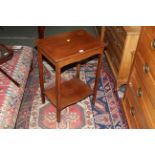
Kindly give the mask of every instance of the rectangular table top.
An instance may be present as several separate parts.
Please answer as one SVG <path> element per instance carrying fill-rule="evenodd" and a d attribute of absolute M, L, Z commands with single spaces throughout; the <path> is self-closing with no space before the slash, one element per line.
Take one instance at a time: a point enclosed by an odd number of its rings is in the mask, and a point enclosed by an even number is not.
<path fill-rule="evenodd" d="M 93 36 L 86 31 L 82 29 L 78 30 L 77 30 L 70 32 L 68 32 L 60 34 L 53 36 L 48 37 L 44 39 L 39 39 L 37 42 L 37 46 L 40 50 L 43 55 L 44 55 L 53 62 L 56 63 L 61 61 L 66 60 L 69 58 L 72 58 L 73 56 L 82 54 L 87 52 L 87 51 L 103 48 L 103 42 Z"/>

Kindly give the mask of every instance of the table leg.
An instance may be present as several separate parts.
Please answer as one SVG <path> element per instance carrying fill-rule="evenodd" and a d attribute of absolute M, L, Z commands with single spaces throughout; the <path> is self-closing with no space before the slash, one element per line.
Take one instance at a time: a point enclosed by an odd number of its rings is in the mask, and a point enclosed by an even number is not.
<path fill-rule="evenodd" d="M 38 26 L 38 33 L 39 39 L 43 39 L 44 38 L 45 26 Z"/>
<path fill-rule="evenodd" d="M 61 67 L 60 69 L 57 65 L 56 67 L 56 92 L 57 98 L 56 96 L 57 102 L 57 104 L 56 109 L 57 107 L 56 111 L 57 115 L 56 113 L 57 117 L 57 121 L 60 122 L 61 111 L 61 107 L 60 102 L 61 104 L 60 99 L 61 96 L 60 95 L 61 88 L 60 90 L 61 76 Z"/>
<path fill-rule="evenodd" d="M 43 64 L 42 55 L 40 51 L 39 50 L 38 48 L 38 61 L 39 71 L 39 75 L 40 85 L 41 95 L 42 103 L 46 102 L 45 101 L 44 90 L 44 84 L 43 71 Z"/>
<path fill-rule="evenodd" d="M 103 26 L 101 27 L 101 31 L 100 40 L 103 41 L 104 41 L 105 27 L 106 26 Z"/>
<path fill-rule="evenodd" d="M 80 64 L 77 64 L 76 66 L 77 74 L 76 72 L 76 77 L 79 78 L 80 76 Z"/>
<path fill-rule="evenodd" d="M 98 59 L 98 63 L 97 67 L 96 76 L 94 88 L 93 96 L 93 100 L 92 100 L 95 105 L 96 100 L 96 96 L 98 85 L 99 80 L 100 76 L 100 74 L 102 63 L 102 54 L 100 54 Z"/>

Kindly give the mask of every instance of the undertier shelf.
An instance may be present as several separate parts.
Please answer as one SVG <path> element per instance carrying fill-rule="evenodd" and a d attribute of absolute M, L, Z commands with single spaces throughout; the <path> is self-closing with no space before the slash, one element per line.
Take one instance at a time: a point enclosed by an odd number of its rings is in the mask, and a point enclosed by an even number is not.
<path fill-rule="evenodd" d="M 60 108 L 62 109 L 81 100 L 93 94 L 93 92 L 89 86 L 84 83 L 84 82 L 77 78 L 75 78 L 68 81 L 64 81 L 66 82 L 61 83 L 60 90 Z M 56 87 L 55 87 L 45 90 L 45 94 L 52 103 L 53 104 L 57 107 L 57 102 L 56 98 L 57 96 L 57 92 Z"/>

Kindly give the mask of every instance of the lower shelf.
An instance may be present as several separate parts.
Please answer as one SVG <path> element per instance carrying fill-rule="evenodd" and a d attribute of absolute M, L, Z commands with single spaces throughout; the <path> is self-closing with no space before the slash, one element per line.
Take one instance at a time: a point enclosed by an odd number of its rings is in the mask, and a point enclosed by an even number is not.
<path fill-rule="evenodd" d="M 89 86 L 84 83 L 84 82 L 79 79 L 75 78 L 76 79 L 72 79 L 68 81 L 66 81 L 61 84 L 60 95 L 60 108 L 62 109 L 81 100 L 87 97 L 88 96 L 93 94 L 93 92 Z M 45 89 L 45 94 L 52 103 L 53 104 L 57 107 L 57 99 L 56 101 L 57 93 L 58 93 L 55 86 L 54 88 L 53 86 L 53 88 L 46 90 Z"/>

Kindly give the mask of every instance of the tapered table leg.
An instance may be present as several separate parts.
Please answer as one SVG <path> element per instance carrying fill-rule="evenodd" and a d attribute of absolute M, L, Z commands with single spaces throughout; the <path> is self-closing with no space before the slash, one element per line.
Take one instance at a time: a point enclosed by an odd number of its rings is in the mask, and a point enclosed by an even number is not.
<path fill-rule="evenodd" d="M 80 64 L 77 64 L 76 67 L 76 72 L 77 70 L 76 77 L 79 78 L 80 78 Z"/>
<path fill-rule="evenodd" d="M 43 71 L 43 64 L 42 55 L 40 51 L 39 50 L 38 48 L 38 61 L 39 71 L 39 75 L 40 85 L 41 95 L 42 103 L 45 103 L 44 88 L 44 81 L 43 74 L 44 76 Z"/>
<path fill-rule="evenodd" d="M 38 35 L 39 39 L 43 39 L 44 38 L 45 26 L 38 26 Z"/>
<path fill-rule="evenodd" d="M 56 95 L 57 95 L 56 99 L 57 99 L 56 111 L 57 115 L 56 113 L 57 117 L 57 122 L 60 122 L 61 110 L 61 106 L 60 102 L 61 104 L 60 99 L 61 96 L 60 95 L 61 88 L 60 90 L 61 76 L 61 67 L 60 69 L 57 65 L 56 67 L 56 80 L 55 78 L 56 82 Z"/>
<path fill-rule="evenodd" d="M 93 96 L 93 100 L 92 100 L 95 105 L 96 100 L 96 96 L 98 85 L 99 80 L 100 76 L 100 74 L 102 63 L 102 55 L 104 54 L 100 54 L 98 59 L 98 63 L 97 67 L 96 76 L 94 88 Z"/>

